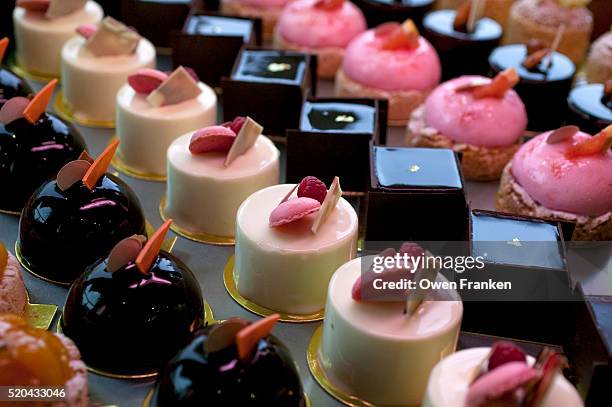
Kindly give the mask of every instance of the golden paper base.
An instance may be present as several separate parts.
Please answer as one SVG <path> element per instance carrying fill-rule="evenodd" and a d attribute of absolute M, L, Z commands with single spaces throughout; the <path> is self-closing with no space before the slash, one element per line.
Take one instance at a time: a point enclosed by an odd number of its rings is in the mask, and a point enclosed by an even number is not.
<path fill-rule="evenodd" d="M 324 310 L 312 314 L 302 315 L 294 315 L 272 310 L 254 303 L 242 296 L 237 289 L 234 271 L 234 265 L 235 261 L 234 256 L 230 256 L 225 266 L 223 276 L 225 288 L 232 298 L 241 306 L 254 314 L 264 317 L 274 314 L 280 314 L 280 321 L 294 323 L 304 323 L 320 321 L 324 318 Z"/>
<path fill-rule="evenodd" d="M 192 232 L 185 229 L 180 226 L 174 221 L 169 228 L 177 234 L 194 241 L 213 245 L 226 246 L 230 246 L 235 244 L 235 240 L 234 237 L 229 237 L 217 236 L 199 232 Z M 171 218 L 165 213 L 166 209 L 166 197 L 164 193 L 161 199 L 159 207 L 159 211 L 161 218 L 165 221 Z"/>
<path fill-rule="evenodd" d="M 144 401 L 143 399 L 142 407 L 150 407 L 150 403 L 153 396 L 153 394 L 154 390 L 152 388 L 146 395 Z M 306 393 L 305 395 L 304 393 L 304 398 L 306 403 L 306 407 L 311 407 L 311 403 L 309 398 Z"/>
<path fill-rule="evenodd" d="M 44 330 L 48 330 L 50 327 L 57 312 L 58 308 L 55 304 L 31 304 L 29 294 L 26 289 L 27 304 L 23 316 L 32 327 Z"/>
<path fill-rule="evenodd" d="M 58 79 L 58 84 L 60 80 L 59 77 L 47 74 L 28 71 L 24 69 L 18 61 L 15 53 L 13 53 L 7 57 L 7 65 L 11 71 L 20 76 L 27 79 L 42 83 L 46 83 L 54 79 Z"/>
<path fill-rule="evenodd" d="M 115 128 L 115 121 L 101 121 L 88 119 L 77 116 L 74 112 L 73 108 L 67 104 L 64 98 L 61 89 L 57 93 L 54 104 L 54 108 L 57 115 L 61 118 L 69 122 L 78 124 L 84 126 L 88 127 L 101 128 Z"/>
<path fill-rule="evenodd" d="M 20 216 L 21 212 L 14 211 L 8 210 L 0 209 L 0 214 L 12 215 L 15 216 Z"/>
<path fill-rule="evenodd" d="M 111 163 L 112 166 L 119 171 L 133 178 L 140 179 L 148 181 L 156 181 L 161 182 L 166 181 L 166 175 L 149 173 L 136 169 L 126 164 L 120 156 L 119 150 L 113 157 Z M 113 142 L 118 137 L 114 136 L 109 140 L 109 144 Z"/>

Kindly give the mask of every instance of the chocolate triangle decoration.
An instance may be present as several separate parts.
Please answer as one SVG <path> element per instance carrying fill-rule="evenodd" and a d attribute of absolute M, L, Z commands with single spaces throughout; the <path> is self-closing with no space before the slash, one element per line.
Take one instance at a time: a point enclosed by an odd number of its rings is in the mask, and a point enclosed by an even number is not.
<path fill-rule="evenodd" d="M 67 15 L 85 7 L 87 0 L 51 0 L 48 8 L 44 16 L 49 19 L 52 19 Z"/>
<path fill-rule="evenodd" d="M 157 107 L 167 105 L 177 104 L 187 100 L 195 99 L 200 95 L 201 90 L 197 82 L 187 71 L 184 67 L 180 66 L 171 74 L 154 90 L 147 96 L 147 101 L 153 106 Z"/>
<path fill-rule="evenodd" d="M 100 57 L 106 56 L 129 55 L 135 53 L 141 38 L 139 34 L 122 23 L 111 17 L 105 17 L 99 25 L 97 31 L 88 38 L 85 43 L 85 48 L 89 50 L 93 55 Z"/>
<path fill-rule="evenodd" d="M 319 229 L 323 223 L 327 220 L 329 216 L 336 207 L 337 204 L 342 195 L 342 191 L 340 186 L 339 177 L 335 177 L 329 189 L 318 213 L 315 219 L 311 228 L 312 233 L 316 234 Z"/>
<path fill-rule="evenodd" d="M 431 282 L 435 281 L 437 277 L 439 269 L 436 267 L 422 267 L 417 269 L 414 276 L 414 280 L 417 288 L 410 290 L 407 297 L 406 302 L 405 313 L 409 316 L 413 315 L 421 304 L 422 304 L 429 290 L 420 288 L 420 281 L 424 280 L 428 280 Z M 432 256 L 430 252 L 426 251 L 424 255 L 426 257 L 430 257 Z"/>
<path fill-rule="evenodd" d="M 280 314 L 273 314 L 256 322 L 251 323 L 236 333 L 236 344 L 238 351 L 238 355 L 241 360 L 247 360 L 260 340 L 270 335 L 273 328 L 280 318 Z"/>
<path fill-rule="evenodd" d="M 56 183 L 60 190 L 65 191 L 77 182 L 81 181 L 91 166 L 91 165 L 88 161 L 79 159 L 79 160 L 72 161 L 64 165 L 57 174 Z"/>
<path fill-rule="evenodd" d="M 238 332 L 250 324 L 249 322 L 243 319 L 237 317 L 233 317 L 221 323 L 216 324 L 212 327 L 204 344 L 204 349 L 206 353 L 210 353 L 225 349 L 226 348 L 235 344 Z"/>
<path fill-rule="evenodd" d="M 9 43 L 9 41 L 8 37 L 5 37 L 0 40 L 0 64 L 3 62 L 4 56 L 8 47 Z"/>
<path fill-rule="evenodd" d="M 0 110 L 0 123 L 8 124 L 18 119 L 23 117 L 23 112 L 30 102 L 30 100 L 24 97 L 16 96 L 6 101 Z"/>
<path fill-rule="evenodd" d="M 146 240 L 146 237 L 141 235 L 133 235 L 118 242 L 113 248 L 108 256 L 107 265 L 107 271 L 114 272 L 126 265 L 135 260 L 141 251 Z"/>
<path fill-rule="evenodd" d="M 113 156 L 119 144 L 119 139 L 115 139 L 98 157 L 91 165 L 84 176 L 82 180 L 85 185 L 89 190 L 93 190 L 96 185 L 101 177 L 105 174 L 109 166 Z"/>
<path fill-rule="evenodd" d="M 256 142 L 263 130 L 262 126 L 249 117 L 247 117 L 245 122 L 236 137 L 226 157 L 224 164 L 225 167 L 229 166 L 237 157 L 246 153 Z"/>
<path fill-rule="evenodd" d="M 23 116 L 32 124 L 38 121 L 40 117 L 45 111 L 53 95 L 54 90 L 58 82 L 58 79 L 53 79 L 42 88 L 32 99 L 23 111 Z"/>
<path fill-rule="evenodd" d="M 147 274 L 155 261 L 163 244 L 166 235 L 173 221 L 169 219 L 150 237 L 136 258 L 135 263 L 138 270 L 143 274 Z"/>
<path fill-rule="evenodd" d="M 94 159 L 88 154 L 86 150 L 82 150 L 84 151 L 79 155 L 78 160 L 83 160 L 89 162 L 91 165 L 94 161 Z"/>

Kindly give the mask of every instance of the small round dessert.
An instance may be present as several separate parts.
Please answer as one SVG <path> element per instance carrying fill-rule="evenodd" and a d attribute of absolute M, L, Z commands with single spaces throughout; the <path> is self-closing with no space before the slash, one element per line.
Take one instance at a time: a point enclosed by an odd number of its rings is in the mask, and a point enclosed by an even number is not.
<path fill-rule="evenodd" d="M 352 0 L 363 12 L 365 16 L 369 27 L 375 27 L 390 21 L 401 22 L 407 19 L 411 19 L 420 27 L 424 15 L 431 10 L 436 0 L 402 0 L 398 1 L 382 0 Z"/>
<path fill-rule="evenodd" d="M 85 407 L 89 406 L 87 372 L 85 364 L 81 361 L 79 351 L 71 340 L 60 334 L 56 334 L 29 326 L 23 318 L 10 314 L 0 314 L 0 341 L 3 345 L 3 350 L 0 354 L 0 386 L 21 387 L 27 386 L 46 387 L 59 387 L 65 389 L 65 397 L 62 401 L 33 403 L 27 405 L 39 405 L 59 407 Z"/>
<path fill-rule="evenodd" d="M 198 332 L 187 346 L 179 352 L 161 371 L 149 403 L 150 407 L 207 405 L 226 406 L 279 407 L 304 407 L 308 405 L 296 366 L 286 346 L 275 337 L 269 334 L 269 328 L 249 342 L 250 348 L 246 353 L 237 336 L 244 336 L 245 330 L 254 329 L 268 322 L 268 318 L 253 323 L 237 318 L 230 318 L 224 322 L 210 325 Z"/>
<path fill-rule="evenodd" d="M 612 79 L 612 31 L 608 31 L 608 32 L 599 37 L 596 41 L 594 41 L 589 52 L 586 65 L 586 72 L 587 80 L 591 83 L 604 83 L 608 80 Z"/>
<path fill-rule="evenodd" d="M 0 313 L 10 313 L 20 315 L 24 315 L 28 300 L 28 296 L 20 270 L 18 260 L 8 251 L 1 241 L 0 243 Z"/>
<path fill-rule="evenodd" d="M 567 99 L 570 114 L 566 118 L 566 123 L 575 125 L 588 132 L 595 133 L 603 129 L 612 123 L 612 80 L 608 80 L 606 85 L 600 84 L 590 84 L 573 88 L 570 93 Z"/>
<path fill-rule="evenodd" d="M 483 15 L 494 20 L 500 24 L 504 30 L 506 26 L 511 7 L 515 0 L 485 0 Z M 466 0 L 437 0 L 436 3 L 435 8 L 440 10 L 451 9 L 455 10 L 465 4 Z"/>
<path fill-rule="evenodd" d="M 20 68 L 30 74 L 38 76 L 52 78 L 60 76 L 61 56 L 61 51 L 64 44 L 75 35 L 75 29 L 81 24 L 95 24 L 103 19 L 103 9 L 95 1 L 87 1 L 85 5 L 65 15 L 47 17 L 48 10 L 28 10 L 18 5 L 13 12 L 15 31 L 17 62 Z"/>
<path fill-rule="evenodd" d="M 232 15 L 255 18 L 260 18 L 262 21 L 262 31 L 264 40 L 271 40 L 280 15 L 284 7 L 290 1 L 286 0 L 221 0 L 220 9 L 223 14 Z"/>
<path fill-rule="evenodd" d="M 557 50 L 566 55 L 577 65 L 583 60 L 589 45 L 591 33 L 593 26 L 593 17 L 590 11 L 585 7 L 569 5 L 564 7 L 561 0 L 519 0 L 512 6 L 508 24 L 508 28 L 504 40 L 505 44 L 520 43 L 525 44 L 533 38 L 539 39 L 547 43 L 552 43 L 555 36 L 560 26 L 564 25 L 563 35 Z"/>
<path fill-rule="evenodd" d="M 430 370 L 444 357 L 452 353 L 456 346 L 463 313 L 463 305 L 456 291 L 437 290 L 428 292 L 424 300 L 412 315 L 405 314 L 406 301 L 367 302 L 355 300 L 353 294 L 356 283 L 362 275 L 362 258 L 357 258 L 343 265 L 334 273 L 329 285 L 321 343 L 316 356 L 329 382 L 339 391 L 364 401 L 363 405 L 406 406 L 420 405 L 424 395 Z M 436 281 L 447 281 L 442 275 L 438 275 Z"/>
<path fill-rule="evenodd" d="M 342 63 L 345 48 L 352 39 L 366 30 L 366 20 L 360 9 L 348 0 L 297 0 L 290 3 L 284 8 L 275 31 L 274 44 L 276 48 L 298 51 L 317 55 L 317 71 L 319 77 L 328 79 L 333 78 Z"/>
<path fill-rule="evenodd" d="M 498 210 L 505 212 L 547 219 L 561 219 L 576 223 L 572 240 L 612 240 L 612 152 L 610 148 L 612 141 L 612 125 L 594 137 L 578 130 L 577 126 L 566 126 L 552 132 L 546 132 L 525 143 L 504 170 L 496 200 Z"/>
<path fill-rule="evenodd" d="M 342 66 L 337 72 L 335 84 L 335 94 L 340 97 L 363 97 L 387 99 L 389 104 L 388 119 L 390 125 L 405 125 L 412 111 L 424 101 L 428 94 L 440 81 L 441 71 L 440 62 L 435 50 L 427 40 L 420 37 L 413 23 L 409 21 L 401 25 L 397 23 L 388 23 L 360 34 L 347 47 Z"/>
<path fill-rule="evenodd" d="M 481 181 L 498 179 L 506 165 L 518 149 L 527 124 L 527 117 L 524 105 L 515 91 L 509 88 L 519 79 L 510 70 L 498 75 L 494 80 L 478 76 L 465 76 L 445 82 L 433 91 L 422 106 L 413 112 L 406 133 L 406 145 L 422 147 L 449 148 L 462 154 L 461 166 L 464 177 L 469 180 Z"/>
<path fill-rule="evenodd" d="M 489 63 L 491 71 L 495 75 L 509 68 L 514 68 L 520 79 L 514 89 L 525 104 L 528 120 L 527 129 L 535 131 L 543 131 L 560 126 L 565 117 L 567 109 L 566 99 L 570 91 L 576 70 L 572 61 L 564 55 L 558 52 L 552 52 L 538 61 L 533 59 L 538 52 L 548 52 L 537 50 L 530 52 L 527 46 L 520 44 L 500 46 L 494 50 L 489 57 Z"/>
<path fill-rule="evenodd" d="M 423 21 L 423 34 L 436 50 L 441 60 L 442 72 L 442 80 L 446 80 L 463 75 L 487 75 L 489 68 L 487 62 L 487 58 L 491 52 L 500 42 L 503 32 L 502 27 L 495 21 L 487 17 L 477 20 L 472 31 L 467 28 L 466 24 L 457 21 L 457 12 L 453 10 L 439 10 L 427 14 Z"/>

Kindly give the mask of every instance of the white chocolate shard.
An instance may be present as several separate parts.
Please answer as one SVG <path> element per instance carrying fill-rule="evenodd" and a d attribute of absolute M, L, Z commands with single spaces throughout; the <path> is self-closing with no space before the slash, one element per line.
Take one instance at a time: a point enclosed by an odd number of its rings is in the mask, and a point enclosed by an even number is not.
<path fill-rule="evenodd" d="M 311 228 L 311 232 L 316 234 L 319 229 L 323 223 L 327 220 L 329 216 L 336 207 L 338 202 L 342 195 L 342 191 L 340 185 L 339 179 L 336 175 L 329 189 L 318 213 L 315 219 Z"/>
<path fill-rule="evenodd" d="M 128 55 L 133 54 L 137 48 L 141 38 L 139 34 L 122 23 L 110 17 L 106 17 L 102 21 L 99 26 L 97 31 L 86 41 L 85 46 L 93 55 L 100 57 L 107 56 Z"/>
<path fill-rule="evenodd" d="M 263 131 L 263 127 L 248 116 L 241 129 L 237 135 L 226 157 L 224 164 L 227 168 L 237 157 L 246 153 L 255 143 Z"/>
<path fill-rule="evenodd" d="M 158 107 L 166 105 L 178 104 L 184 101 L 196 98 L 200 95 L 201 89 L 197 83 L 184 67 L 180 66 L 169 76 L 154 90 L 147 96 L 147 101 L 153 106 Z"/>

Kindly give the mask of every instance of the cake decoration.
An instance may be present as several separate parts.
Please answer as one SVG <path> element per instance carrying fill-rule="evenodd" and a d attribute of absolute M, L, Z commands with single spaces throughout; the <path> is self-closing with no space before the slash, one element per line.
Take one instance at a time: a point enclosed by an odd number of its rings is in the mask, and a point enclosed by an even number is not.
<path fill-rule="evenodd" d="M 34 96 L 30 102 L 26 107 L 23 112 L 23 117 L 31 123 L 37 122 L 41 116 L 45 111 L 52 96 L 53 96 L 53 92 L 58 82 L 58 79 L 53 79 L 48 83 Z"/>
<path fill-rule="evenodd" d="M 8 124 L 18 119 L 23 117 L 23 112 L 30 102 L 28 98 L 20 96 L 16 96 L 8 100 L 4 103 L 0 109 L 0 123 L 4 124 Z"/>
<path fill-rule="evenodd" d="M 422 288 L 421 281 L 426 280 L 433 283 L 436 279 L 439 271 L 439 267 L 420 267 L 415 270 L 413 279 L 416 284 L 416 288 L 409 291 L 406 301 L 404 313 L 410 316 L 414 315 L 418 308 L 424 301 L 426 296 L 431 290 Z M 425 252 L 425 257 L 431 256 L 430 252 Z"/>
<path fill-rule="evenodd" d="M 329 218 L 331 212 L 335 210 L 338 202 L 342 196 L 342 191 L 340 186 L 339 177 L 335 177 L 328 191 L 322 204 L 321 205 L 321 209 L 318 213 L 315 219 L 311 228 L 311 233 L 316 234 L 319 229 L 324 222 Z"/>
<path fill-rule="evenodd" d="M 326 185 L 322 181 L 317 178 L 313 176 L 306 176 L 297 186 L 297 197 L 307 197 L 318 200 L 322 205 L 327 195 L 327 189 Z"/>
<path fill-rule="evenodd" d="M 17 0 L 16 5 L 18 7 L 24 8 L 26 10 L 36 12 L 45 12 L 45 18 L 52 19 L 64 16 L 74 12 L 75 11 L 84 8 L 88 0 Z"/>
<path fill-rule="evenodd" d="M 141 251 L 147 239 L 145 235 L 133 235 L 118 242 L 108 255 L 107 266 L 107 271 L 112 272 L 116 271 L 128 264 L 130 262 L 135 260 Z"/>
<path fill-rule="evenodd" d="M 549 144 L 554 144 L 570 139 L 579 131 L 579 127 L 572 125 L 564 126 L 557 129 L 553 131 L 547 136 L 546 141 Z"/>
<path fill-rule="evenodd" d="M 77 33 L 86 39 L 88 39 L 95 34 L 99 27 L 95 24 L 86 23 L 88 24 L 82 24 L 77 27 L 76 30 Z"/>
<path fill-rule="evenodd" d="M 0 39 L 0 65 L 3 61 L 5 53 L 10 41 L 8 37 L 3 37 L 5 38 Z"/>
<path fill-rule="evenodd" d="M 168 78 L 168 74 L 159 70 L 150 68 L 144 68 L 133 74 L 128 77 L 128 83 L 132 89 L 138 93 L 148 95 L 156 89 Z"/>
<path fill-rule="evenodd" d="M 270 214 L 269 223 L 270 227 L 275 227 L 287 224 L 299 220 L 312 213 L 319 211 L 322 205 L 316 200 L 311 198 L 303 197 L 301 198 L 289 199 L 276 207 Z"/>
<path fill-rule="evenodd" d="M 84 176 L 92 164 L 85 160 L 77 159 L 79 160 L 72 161 L 64 165 L 60 170 L 57 175 L 56 181 L 57 185 L 60 190 L 65 191 L 73 185 L 83 179 Z"/>
<path fill-rule="evenodd" d="M 256 322 L 248 324 L 248 325 L 237 332 L 236 337 L 236 342 L 239 358 L 244 361 L 249 359 L 260 340 L 269 336 L 273 328 L 280 318 L 280 314 L 273 314 Z"/>
<path fill-rule="evenodd" d="M 258 138 L 262 133 L 263 127 L 248 116 L 247 117 L 244 123 L 241 127 L 225 159 L 224 166 L 228 167 L 235 159 L 244 154 L 254 145 Z"/>
<path fill-rule="evenodd" d="M 571 159 L 583 156 L 586 156 L 598 154 L 605 154 L 612 146 L 612 125 L 610 125 L 594 136 L 590 138 L 578 140 L 569 146 L 565 151 L 566 158 Z"/>
<path fill-rule="evenodd" d="M 87 39 L 84 48 L 88 50 L 94 55 L 98 57 L 128 55 L 135 53 L 141 38 L 139 34 L 122 23 L 111 17 L 105 17 L 101 22 L 93 35 Z"/>
<path fill-rule="evenodd" d="M 187 100 L 196 98 L 202 91 L 197 82 L 189 72 L 184 67 L 180 66 L 166 78 L 161 83 L 161 84 L 148 95 L 147 100 L 151 105 L 157 107 L 165 105 L 177 104 Z"/>
<path fill-rule="evenodd" d="M 84 184 L 89 190 L 93 190 L 99 179 L 106 171 L 119 144 L 119 140 L 115 139 L 100 155 L 97 159 L 93 160 L 86 151 L 83 151 L 77 160 L 65 164 L 60 170 L 57 175 L 57 185 L 60 190 L 65 191 L 77 182 L 82 180 Z"/>
<path fill-rule="evenodd" d="M 513 88 L 518 83 L 520 79 L 515 69 L 513 68 L 509 68 L 497 74 L 491 81 L 482 80 L 482 78 L 478 78 L 456 89 L 458 91 L 470 91 L 476 99 L 492 97 L 501 99 L 509 89 Z"/>
<path fill-rule="evenodd" d="M 419 45 L 419 39 L 420 37 L 418 29 L 412 20 L 408 19 L 401 24 L 394 22 L 386 23 L 376 28 L 375 35 L 379 37 L 386 37 L 382 46 L 382 49 L 386 50 L 409 49 L 416 49 Z"/>
<path fill-rule="evenodd" d="M 86 150 L 83 150 L 77 159 L 79 160 L 83 160 L 88 162 L 91 164 L 95 161 L 87 152 Z"/>
<path fill-rule="evenodd" d="M 143 274 L 147 274 L 155 260 L 156 260 L 161 249 L 166 235 L 173 221 L 169 219 L 149 238 L 135 260 L 135 264 L 138 270 Z"/>
<path fill-rule="evenodd" d="M 228 152 L 230 149 L 236 138 L 236 133 L 231 128 L 220 125 L 212 126 L 197 130 L 191 137 L 189 145 L 189 149 L 192 154 L 198 154 L 212 152 Z"/>
<path fill-rule="evenodd" d="M 119 144 L 119 139 L 114 139 L 91 165 L 84 175 L 82 180 L 84 184 L 90 191 L 94 189 L 99 180 L 106 172 L 114 154 Z"/>

